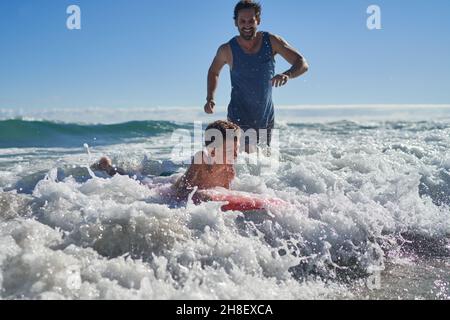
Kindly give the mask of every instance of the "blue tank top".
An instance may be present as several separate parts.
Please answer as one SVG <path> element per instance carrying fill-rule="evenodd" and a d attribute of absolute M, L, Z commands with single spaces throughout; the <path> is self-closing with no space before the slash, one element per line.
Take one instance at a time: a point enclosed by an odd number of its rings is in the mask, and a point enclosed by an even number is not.
<path fill-rule="evenodd" d="M 274 107 L 272 99 L 272 87 L 271 80 L 275 74 L 275 63 L 269 33 L 263 32 L 262 46 L 259 52 L 254 54 L 246 54 L 237 41 L 237 37 L 233 38 L 229 43 L 232 51 L 233 59 L 233 65 L 231 71 L 231 82 L 232 88 L 231 101 L 228 107 L 228 119 L 245 129 L 252 128 L 257 129 L 273 127 L 274 117 Z"/>

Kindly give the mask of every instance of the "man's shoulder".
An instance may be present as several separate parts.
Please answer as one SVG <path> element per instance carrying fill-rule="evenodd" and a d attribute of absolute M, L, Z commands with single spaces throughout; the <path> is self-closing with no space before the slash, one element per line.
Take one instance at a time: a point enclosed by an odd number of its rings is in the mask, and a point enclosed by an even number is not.
<path fill-rule="evenodd" d="M 270 41 L 273 49 L 277 54 L 278 52 L 278 50 L 286 44 L 286 42 L 283 37 L 279 36 L 281 35 L 273 34 L 268 32 Z"/>
<path fill-rule="evenodd" d="M 283 40 L 283 38 L 279 35 L 268 32 L 266 32 L 269 36 L 270 40 L 274 42 L 282 42 Z"/>
<path fill-rule="evenodd" d="M 230 49 L 230 42 L 226 42 L 226 43 L 221 44 L 218 49 L 219 52 L 224 51 L 226 51 Z"/>
<path fill-rule="evenodd" d="M 231 47 L 229 43 L 225 43 L 221 45 L 220 45 L 218 49 L 217 54 L 218 56 L 223 58 L 226 61 L 228 61 L 231 53 Z"/>

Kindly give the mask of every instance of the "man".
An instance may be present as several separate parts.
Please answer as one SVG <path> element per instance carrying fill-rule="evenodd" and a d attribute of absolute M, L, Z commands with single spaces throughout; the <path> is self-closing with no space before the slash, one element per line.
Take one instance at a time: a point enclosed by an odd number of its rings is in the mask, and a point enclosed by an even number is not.
<path fill-rule="evenodd" d="M 230 67 L 232 88 L 231 101 L 228 107 L 228 120 L 240 126 L 243 130 L 254 129 L 258 133 L 260 129 L 267 129 L 267 144 L 270 145 L 271 131 L 274 126 L 274 107 L 272 99 L 272 86 L 279 87 L 286 85 L 289 80 L 300 76 L 308 71 L 308 64 L 299 52 L 292 47 L 281 37 L 265 32 L 258 32 L 258 28 L 261 22 L 261 6 L 257 3 L 248 0 L 239 2 L 236 6 L 234 12 L 235 23 L 240 35 L 220 46 L 208 72 L 208 84 L 207 101 L 204 108 L 206 113 L 210 114 L 214 113 L 215 102 L 214 97 L 218 84 L 219 74 L 226 63 Z M 280 74 L 275 75 L 275 62 L 274 57 L 279 54 L 292 65 L 290 69 Z M 259 133 L 257 139 L 259 143 Z"/>

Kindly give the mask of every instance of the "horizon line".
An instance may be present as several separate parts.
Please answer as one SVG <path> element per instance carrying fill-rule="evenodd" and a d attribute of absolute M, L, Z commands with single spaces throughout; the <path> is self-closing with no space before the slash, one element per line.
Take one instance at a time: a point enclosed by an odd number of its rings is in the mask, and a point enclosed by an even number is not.
<path fill-rule="evenodd" d="M 373 103 L 371 104 L 315 104 L 281 105 L 275 106 L 275 109 L 284 109 L 286 110 L 316 108 L 314 109 L 335 109 L 344 108 L 348 109 L 361 108 L 415 108 L 413 109 L 430 107 L 445 108 L 450 108 L 450 103 L 436 103 L 430 104 L 420 103 L 414 104 L 402 103 L 396 104 L 388 103 L 390 104 Z M 200 111 L 204 110 L 202 106 L 160 106 L 138 106 L 134 107 L 130 106 L 97 106 L 75 107 L 0 107 L 0 112 L 11 111 L 40 111 L 71 110 L 97 110 L 101 109 L 124 110 L 152 110 L 175 109 L 197 109 Z M 216 108 L 224 109 L 228 107 L 225 105 L 217 105 Z"/>

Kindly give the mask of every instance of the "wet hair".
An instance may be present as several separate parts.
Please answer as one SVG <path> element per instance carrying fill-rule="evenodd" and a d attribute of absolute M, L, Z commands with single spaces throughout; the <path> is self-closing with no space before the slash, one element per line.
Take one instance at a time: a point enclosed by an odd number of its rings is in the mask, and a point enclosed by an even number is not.
<path fill-rule="evenodd" d="M 235 140 L 237 140 L 236 136 L 239 136 L 240 132 L 240 127 L 237 125 L 229 121 L 220 120 L 212 123 L 208 125 L 207 129 L 206 127 L 206 132 L 208 132 L 208 130 L 217 130 L 221 132 L 223 141 L 225 141 L 227 137 L 227 132 L 228 130 L 232 130 L 236 133 Z M 205 135 L 205 144 L 207 148 L 210 145 L 215 141 L 215 136 L 214 139 L 208 139 L 208 135 Z"/>
<path fill-rule="evenodd" d="M 256 17 L 259 19 L 261 16 L 262 7 L 261 7 L 260 3 L 256 2 L 254 2 L 251 0 L 240 0 L 235 7 L 234 12 L 234 20 L 237 20 L 239 12 L 240 11 L 246 9 L 254 9 Z"/>

